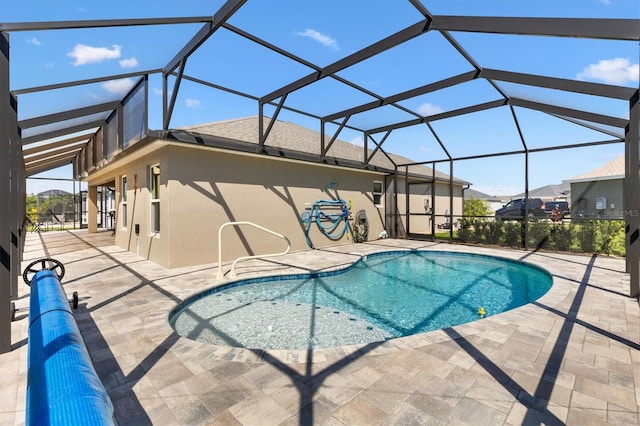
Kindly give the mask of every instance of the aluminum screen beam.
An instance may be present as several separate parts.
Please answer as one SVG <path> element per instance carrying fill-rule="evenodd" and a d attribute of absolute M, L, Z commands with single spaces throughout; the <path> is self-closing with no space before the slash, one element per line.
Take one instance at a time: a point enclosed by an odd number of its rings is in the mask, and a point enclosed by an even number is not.
<path fill-rule="evenodd" d="M 22 141 L 24 146 L 34 143 L 43 141 L 75 133 L 80 132 L 91 129 L 100 127 L 104 124 L 104 120 L 100 120 L 91 122 L 56 130 L 35 135 L 23 138 Z"/>
<path fill-rule="evenodd" d="M 436 91 L 472 80 L 478 76 L 478 71 L 471 71 L 461 74 L 432 83 L 394 95 L 384 98 L 380 101 L 374 101 L 329 115 L 322 118 L 326 121 L 332 121 L 350 115 L 356 114 L 404 100 L 408 99 L 428 93 Z"/>
<path fill-rule="evenodd" d="M 80 142 L 88 142 L 94 135 L 91 133 L 70 138 L 46 144 L 41 145 L 26 149 L 23 149 L 23 154 L 24 156 L 36 154 L 41 152 L 58 148 L 62 146 L 67 146 L 79 143 Z"/>
<path fill-rule="evenodd" d="M 424 33 L 429 30 L 429 21 L 423 20 L 396 33 L 386 38 L 368 46 L 355 53 L 335 62 L 320 70 L 312 73 L 300 79 L 272 92 L 261 98 L 261 103 L 267 103 L 308 85 L 314 82 L 365 60 L 391 48 L 416 37 Z"/>
<path fill-rule="evenodd" d="M 9 56 L 10 52 L 8 34 L 0 32 L 0 172 L 0 199 L 4 202 L 11 199 L 11 188 L 10 184 L 13 164 L 11 155 L 12 135 L 11 126 L 18 124 L 12 119 L 10 96 L 9 91 Z M 11 277 L 19 272 L 12 269 L 11 244 L 12 217 L 7 212 L 0 215 L 0 353 L 6 353 L 11 351 L 11 319 L 12 315 L 11 304 Z"/>
<path fill-rule="evenodd" d="M 83 145 L 76 145 L 74 146 L 61 148 L 53 151 L 35 155 L 32 155 L 27 158 L 26 155 L 24 159 L 25 166 L 27 166 L 45 159 L 52 158 L 52 159 L 66 154 L 75 154 L 83 149 Z"/>
<path fill-rule="evenodd" d="M 184 74 L 183 77 L 184 80 L 188 80 L 196 83 L 222 91 L 247 98 L 255 101 L 259 101 L 258 97 L 248 94 L 239 91 L 215 84 Z M 311 113 L 294 108 L 288 107 L 283 105 L 282 109 L 302 115 L 316 119 L 321 120 L 321 117 Z M 277 103 L 268 103 L 272 106 L 277 106 Z M 361 129 L 352 128 L 353 130 L 357 130 L 361 131 Z M 178 75 L 175 72 L 170 75 Z"/>
<path fill-rule="evenodd" d="M 640 195 L 638 190 L 640 186 L 640 176 L 638 171 L 640 167 L 640 89 L 630 98 L 629 107 L 629 124 L 625 131 L 625 179 L 623 193 L 626 229 L 625 236 L 625 244 L 627 260 L 627 270 L 630 276 L 629 296 L 634 298 L 640 303 L 640 219 L 638 213 L 640 209 Z"/>
<path fill-rule="evenodd" d="M 504 34 L 549 36 L 579 38 L 610 39 L 615 40 L 640 41 L 640 26 L 637 19 L 610 19 L 588 18 L 542 18 L 520 17 L 482 17 L 460 16 L 434 16 L 431 26 L 432 30 Z"/>
<path fill-rule="evenodd" d="M 76 150 L 78 151 L 64 153 L 53 156 L 43 159 L 31 161 L 27 161 L 25 165 L 25 169 L 29 171 L 38 168 L 46 167 L 51 168 L 59 167 L 59 165 L 66 164 L 75 157 L 80 150 Z"/>
<path fill-rule="evenodd" d="M 163 74 L 168 74 L 174 71 L 179 64 L 186 58 L 192 54 L 202 44 L 228 19 L 247 1 L 245 0 L 228 0 L 207 22 L 196 34 L 181 50 L 163 69 Z"/>
<path fill-rule="evenodd" d="M 108 103 L 97 104 L 90 106 L 61 112 L 32 118 L 19 121 L 18 124 L 22 130 L 63 121 L 82 117 L 104 112 L 116 110 L 121 103 L 118 101 L 106 102 Z"/>
<path fill-rule="evenodd" d="M 624 140 L 624 133 L 617 133 L 614 131 L 608 130 L 590 123 L 585 122 L 568 117 L 555 114 L 550 114 L 560 119 L 565 120 L 573 124 L 608 135 L 617 138 L 621 141 Z"/>
<path fill-rule="evenodd" d="M 82 147 L 81 148 L 68 152 L 64 152 L 64 151 L 54 155 L 49 155 L 48 157 L 36 159 L 29 159 L 25 160 L 25 168 L 30 169 L 32 168 L 59 162 L 63 161 L 69 158 L 75 157 L 78 151 L 81 151 Z"/>
<path fill-rule="evenodd" d="M 139 77 L 156 73 L 161 73 L 161 69 L 119 74 L 96 78 L 53 84 L 21 89 L 13 90 L 11 93 L 17 96 L 18 95 L 45 91 L 65 88 L 77 86 L 97 83 L 128 78 L 135 77 Z"/>
<path fill-rule="evenodd" d="M 238 35 L 264 47 L 268 49 L 286 57 L 296 62 L 318 71 L 322 68 L 320 67 L 300 57 L 299 57 L 288 51 L 270 43 L 254 35 L 232 25 L 228 23 L 223 23 L 222 27 Z"/>
<path fill-rule="evenodd" d="M 25 168 L 25 177 L 30 177 L 37 174 L 60 167 L 71 163 L 76 156 L 75 154 L 69 156 L 58 159 L 53 159 L 49 162 L 36 165 Z"/>
<path fill-rule="evenodd" d="M 448 31 L 440 30 L 440 33 L 457 52 L 477 71 L 479 71 L 483 68 L 479 64 Z M 412 5 L 424 16 L 428 19 L 432 20 L 433 16 L 419 0 L 409 0 Z M 500 87 L 492 80 L 488 79 L 488 83 L 507 100 L 508 97 Z"/>
<path fill-rule="evenodd" d="M 60 30 L 71 29 L 96 28 L 111 27 L 134 26 L 167 25 L 183 24 L 207 22 L 211 22 L 212 17 L 208 16 L 202 16 L 198 17 L 153 18 L 125 19 L 101 20 L 56 21 L 42 22 L 6 23 L 0 23 L 0 31 L 8 32 L 31 31 Z"/>
<path fill-rule="evenodd" d="M 485 110 L 500 107 L 506 105 L 508 101 L 501 99 L 493 101 L 485 103 L 441 113 L 418 119 L 410 120 L 386 126 L 371 129 L 366 132 L 370 134 L 373 134 L 390 130 L 398 129 L 412 126 L 427 122 L 435 121 L 443 119 Z"/>
<path fill-rule="evenodd" d="M 300 64 L 308 67 L 316 71 L 321 71 L 320 67 L 283 49 L 242 30 L 228 23 L 224 23 L 222 27 L 238 35 L 264 47 Z M 231 93 L 238 94 L 241 96 L 259 101 L 259 98 L 254 96 L 243 93 L 194 78 L 184 75 L 183 78 L 211 87 Z M 346 79 L 333 75 L 332 77 L 338 81 L 348 85 L 355 89 L 363 92 L 375 98 L 382 99 L 382 97 L 359 86 Z M 282 105 L 281 109 L 322 120 L 322 117 L 317 116 L 308 112 Z M 272 101 L 266 104 L 276 106 L 280 105 L 280 102 L 276 103 Z M 361 129 L 356 129 L 349 126 L 345 127 L 361 131 Z"/>
<path fill-rule="evenodd" d="M 481 70 L 480 77 L 501 81 L 519 84 L 546 88 L 610 98 L 624 100 L 629 100 L 636 89 L 625 87 L 588 82 L 522 73 L 512 72 L 486 68 Z"/>
<path fill-rule="evenodd" d="M 180 63 L 180 69 L 177 76 L 175 78 L 174 84 L 171 93 L 171 97 L 167 105 L 167 98 L 165 95 L 168 89 L 168 82 L 167 78 L 163 78 L 163 85 L 165 86 L 165 90 L 163 92 L 163 130 L 167 130 L 172 116 L 179 89 L 181 83 L 184 70 L 186 66 L 187 57 L 184 57 Z"/>
<path fill-rule="evenodd" d="M 628 120 L 584 111 L 531 101 L 517 98 L 511 98 L 509 102 L 511 105 L 536 110 L 547 113 L 570 117 L 582 120 L 601 124 L 619 128 L 624 128 L 628 125 Z"/>
<path fill-rule="evenodd" d="M 18 278 L 23 257 L 23 247 L 25 238 L 23 234 L 24 226 L 24 219 L 26 216 L 26 181 L 24 177 L 24 167 L 22 149 L 22 145 L 20 139 L 20 130 L 17 125 L 18 100 L 10 94 L 10 108 L 9 112 L 11 116 L 9 119 L 11 124 L 10 131 L 11 142 L 10 151 L 10 174 L 11 178 L 10 187 L 10 197 L 7 201 L 9 205 L 6 210 L 9 215 L 11 224 L 11 268 L 18 273 L 13 273 L 11 279 L 11 299 L 16 300 L 19 296 Z"/>

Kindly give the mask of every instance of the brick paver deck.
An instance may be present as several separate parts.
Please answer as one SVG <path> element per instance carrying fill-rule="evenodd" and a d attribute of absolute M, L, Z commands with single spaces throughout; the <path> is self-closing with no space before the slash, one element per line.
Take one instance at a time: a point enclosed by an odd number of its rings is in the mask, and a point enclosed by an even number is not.
<path fill-rule="evenodd" d="M 212 424 L 279 425 L 471 424 L 475 425 L 520 424 L 640 424 L 640 318 L 638 301 L 629 297 L 629 282 L 623 259 L 497 249 L 417 241 L 385 240 L 289 254 L 280 258 L 250 261 L 239 265 L 237 278 L 342 267 L 358 259 L 357 255 L 393 248 L 436 249 L 490 254 L 534 263 L 548 270 L 555 280 L 552 289 L 536 302 L 508 312 L 449 329 L 360 346 L 302 351 L 263 351 L 208 345 L 177 336 L 168 323 L 168 312 L 188 296 L 223 282 L 216 279 L 217 264 L 168 270 L 114 245 L 110 232 L 63 231 L 27 235 L 24 264 L 44 256 L 59 259 L 67 269 L 62 282 L 68 295 L 77 290 L 81 303 L 75 314 L 93 361 L 114 403 L 116 421 L 121 425 L 153 424 L 162 425 Z M 0 355 L 0 425 L 24 425 L 27 343 L 28 287 L 21 284 L 16 320 L 12 324 L 13 352 Z"/>

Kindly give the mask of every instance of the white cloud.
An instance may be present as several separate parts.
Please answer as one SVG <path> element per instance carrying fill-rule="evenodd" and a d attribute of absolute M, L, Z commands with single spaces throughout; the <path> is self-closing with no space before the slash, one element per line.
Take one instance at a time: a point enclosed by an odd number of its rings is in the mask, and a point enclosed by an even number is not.
<path fill-rule="evenodd" d="M 194 108 L 198 107 L 201 103 L 199 100 L 190 98 L 186 98 L 188 99 L 185 99 L 185 105 L 190 108 Z"/>
<path fill-rule="evenodd" d="M 496 196 L 508 197 L 522 192 L 522 188 L 514 186 L 494 185 L 472 185 L 471 189 L 487 194 L 491 195 Z"/>
<path fill-rule="evenodd" d="M 97 101 L 101 101 L 102 102 L 104 100 L 103 97 L 100 96 L 94 93 L 95 92 L 88 91 L 87 94 L 88 97 Z"/>
<path fill-rule="evenodd" d="M 163 92 L 162 89 L 160 89 L 156 87 L 152 87 L 152 93 L 157 96 L 162 96 Z M 173 92 L 172 90 L 168 90 L 168 92 L 167 96 L 171 96 Z"/>
<path fill-rule="evenodd" d="M 306 29 L 305 31 L 296 33 L 298 35 L 304 37 L 308 37 L 320 43 L 325 46 L 329 47 L 333 50 L 338 50 L 338 46 L 336 41 L 332 38 L 317 31 L 312 29 Z"/>
<path fill-rule="evenodd" d="M 361 137 L 357 136 L 358 137 L 355 137 L 351 140 L 349 142 L 354 145 L 360 146 L 364 146 L 364 143 Z"/>
<path fill-rule="evenodd" d="M 124 79 L 112 80 L 106 82 L 101 85 L 103 89 L 113 94 L 121 95 L 125 94 L 128 90 L 132 88 L 134 84 L 133 80 L 129 78 Z"/>
<path fill-rule="evenodd" d="M 417 110 L 418 113 L 424 116 L 428 116 L 438 114 L 443 112 L 444 110 L 440 107 L 436 105 L 433 105 L 429 103 L 424 103 L 419 106 Z"/>
<path fill-rule="evenodd" d="M 133 68 L 137 66 L 138 64 L 137 58 L 133 57 L 128 59 L 123 59 L 119 61 L 120 66 L 123 68 Z"/>
<path fill-rule="evenodd" d="M 121 46 L 112 44 L 111 49 L 107 47 L 94 47 L 81 44 L 76 44 L 72 51 L 66 55 L 76 60 L 72 64 L 76 66 L 92 63 L 99 63 L 111 59 L 118 59 L 121 55 Z"/>
<path fill-rule="evenodd" d="M 577 78 L 581 80 L 598 80 L 608 84 L 621 84 L 631 82 L 638 82 L 640 74 L 640 67 L 638 63 L 632 64 L 630 60 L 626 58 L 616 58 L 601 60 L 596 64 L 589 64 L 582 72 L 577 74 Z"/>
<path fill-rule="evenodd" d="M 27 38 L 27 43 L 38 46 L 42 45 L 42 42 L 35 37 L 33 37 L 28 39 Z"/>

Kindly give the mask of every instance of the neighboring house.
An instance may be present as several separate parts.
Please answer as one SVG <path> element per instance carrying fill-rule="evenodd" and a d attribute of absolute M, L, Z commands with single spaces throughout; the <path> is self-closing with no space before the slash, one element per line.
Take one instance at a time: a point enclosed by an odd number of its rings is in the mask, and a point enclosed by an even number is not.
<path fill-rule="evenodd" d="M 560 184 L 552 184 L 529 190 L 529 198 L 539 198 L 545 201 L 567 201 L 571 206 L 571 185 L 566 181 L 564 181 Z M 525 197 L 525 193 L 521 193 L 513 196 L 512 199 L 523 198 Z"/>
<path fill-rule="evenodd" d="M 403 172 L 394 180 L 394 164 L 382 153 L 377 151 L 367 165 L 362 162 L 363 147 L 325 137 L 326 156 L 320 157 L 320 134 L 297 124 L 275 121 L 261 152 L 258 142 L 258 116 L 194 126 L 167 132 L 155 132 L 122 146 L 108 132 L 96 138 L 75 166 L 75 174 L 88 182 L 90 205 L 96 201 L 98 186 L 114 186 L 116 190 L 116 244 L 169 268 L 218 262 L 218 230 L 225 222 L 247 220 L 288 237 L 293 251 L 308 248 L 301 216 L 317 200 L 347 199 L 354 213 L 364 209 L 369 225 L 369 240 L 376 239 L 383 230 L 400 237 L 427 227 L 426 204 L 436 209 L 437 221 L 445 221 L 445 213 L 450 210 L 449 187 L 454 188 L 453 214 L 462 214 L 462 187 L 469 184 L 423 166 L 410 166 L 408 173 L 409 186 Z M 241 256 L 283 251 L 287 244 L 278 238 L 249 227 L 232 227 L 223 232 L 222 260 L 231 260 Z M 317 248 L 351 242 L 348 234 L 334 241 L 321 234 L 314 223 L 309 236 Z M 397 164 L 412 163 L 409 159 L 389 154 Z M 96 224 L 89 223 L 89 231 L 96 230 Z M 406 214 L 411 213 L 423 213 L 415 218 Z M 265 118 L 264 129 L 268 128 L 270 120 Z"/>
<path fill-rule="evenodd" d="M 572 201 L 571 210 L 572 217 L 600 218 L 605 217 L 621 219 L 624 217 L 623 188 L 625 173 L 625 156 L 621 155 L 615 159 L 589 172 L 566 180 L 571 186 Z"/>
<path fill-rule="evenodd" d="M 464 200 L 467 200 L 473 198 L 482 200 L 488 209 L 490 209 L 491 213 L 504 206 L 505 202 L 501 197 L 494 196 L 469 188 L 464 190 Z"/>

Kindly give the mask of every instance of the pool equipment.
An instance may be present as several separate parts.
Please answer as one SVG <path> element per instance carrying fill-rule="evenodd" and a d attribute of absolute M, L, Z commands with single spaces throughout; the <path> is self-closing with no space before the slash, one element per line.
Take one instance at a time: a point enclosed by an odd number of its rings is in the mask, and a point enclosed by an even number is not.
<path fill-rule="evenodd" d="M 28 380 L 26 396 L 26 425 L 75 425 L 79 424 L 104 425 L 113 425 L 113 405 L 93 366 L 63 288 L 60 281 L 64 274 L 64 265 L 55 259 L 41 259 L 33 262 L 25 268 L 23 275 L 25 282 L 31 286 L 29 313 L 28 346 Z M 74 305 L 77 297 L 74 293 Z"/>
<path fill-rule="evenodd" d="M 369 225 L 365 210 L 361 209 L 356 213 L 354 222 L 353 227 L 353 238 L 356 243 L 364 242 L 368 240 Z"/>
<path fill-rule="evenodd" d="M 338 240 L 344 236 L 349 230 L 349 222 L 348 222 L 350 210 L 347 202 L 343 199 L 335 200 L 316 200 L 309 209 L 301 214 L 301 220 L 304 226 L 306 241 L 310 248 L 315 248 L 309 236 L 309 232 L 311 228 L 311 224 L 315 222 L 319 230 L 328 238 L 332 240 Z M 340 213 L 328 213 L 327 209 L 335 210 L 340 209 Z"/>

